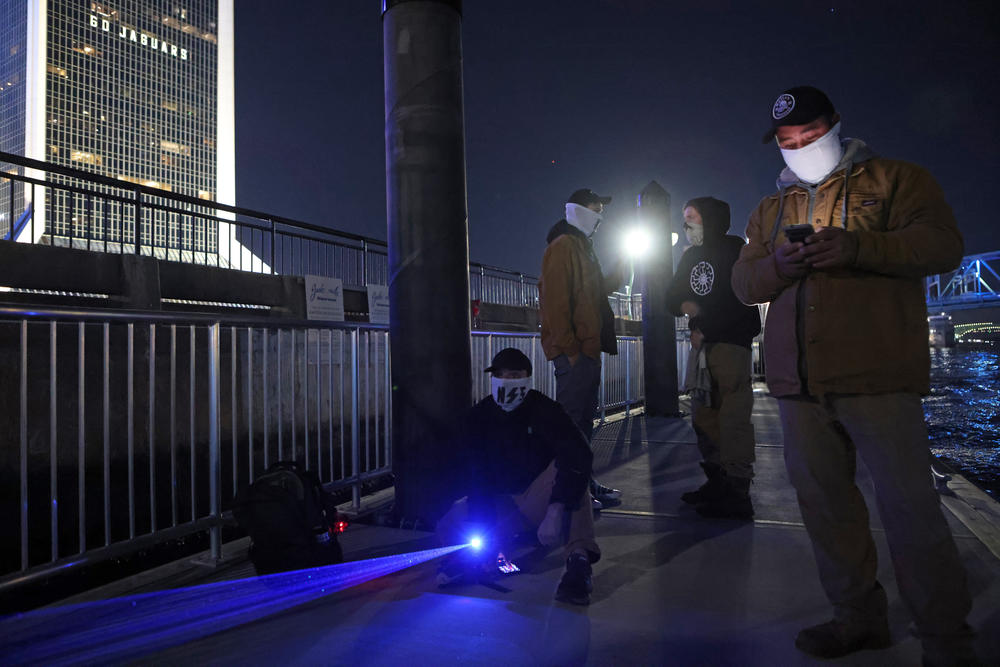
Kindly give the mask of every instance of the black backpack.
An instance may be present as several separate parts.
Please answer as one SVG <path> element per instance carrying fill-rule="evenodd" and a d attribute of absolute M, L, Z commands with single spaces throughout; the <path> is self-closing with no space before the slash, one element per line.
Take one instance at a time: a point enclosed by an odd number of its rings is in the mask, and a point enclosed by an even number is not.
<path fill-rule="evenodd" d="M 339 518 L 331 495 L 324 490 L 317 474 L 291 461 L 281 461 L 272 465 L 250 485 L 240 490 L 235 499 L 233 513 L 240 526 L 247 531 L 251 539 L 249 555 L 258 575 L 322 566 L 342 562 L 342 550 L 337 538 Z"/>

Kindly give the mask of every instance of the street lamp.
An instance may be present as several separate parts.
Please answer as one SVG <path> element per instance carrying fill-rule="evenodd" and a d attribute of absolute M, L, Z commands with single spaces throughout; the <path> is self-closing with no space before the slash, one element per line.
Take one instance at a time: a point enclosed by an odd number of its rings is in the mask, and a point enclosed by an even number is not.
<path fill-rule="evenodd" d="M 655 244 L 653 237 L 645 225 L 637 224 L 624 232 L 622 239 L 622 249 L 629 262 L 629 275 L 626 290 L 628 315 L 631 319 L 633 315 L 632 297 L 635 274 L 635 262 L 643 259 Z"/>
<path fill-rule="evenodd" d="M 623 249 L 626 255 L 632 260 L 642 259 L 650 249 L 653 240 L 647 229 L 644 226 L 638 225 L 626 231 L 623 237 Z"/>

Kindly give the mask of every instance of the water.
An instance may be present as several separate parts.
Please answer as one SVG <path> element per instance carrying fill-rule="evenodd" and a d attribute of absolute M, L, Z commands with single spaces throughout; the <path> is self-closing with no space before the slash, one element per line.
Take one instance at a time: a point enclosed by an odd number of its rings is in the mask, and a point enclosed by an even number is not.
<path fill-rule="evenodd" d="M 1000 343 L 960 344 L 953 348 L 931 349 L 931 394 L 924 399 L 923 406 L 928 425 L 932 451 L 974 483 L 995 498 L 1000 497 Z"/>

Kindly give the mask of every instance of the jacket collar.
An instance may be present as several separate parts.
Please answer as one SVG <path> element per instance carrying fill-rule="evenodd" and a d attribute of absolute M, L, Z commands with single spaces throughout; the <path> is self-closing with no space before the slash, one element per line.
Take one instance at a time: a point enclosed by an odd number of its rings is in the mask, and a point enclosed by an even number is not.
<path fill-rule="evenodd" d="M 565 219 L 561 219 L 551 228 L 546 237 L 546 243 L 550 243 L 561 235 L 568 235 L 575 236 L 584 241 L 590 242 L 588 237 L 580 230 L 566 221 Z"/>

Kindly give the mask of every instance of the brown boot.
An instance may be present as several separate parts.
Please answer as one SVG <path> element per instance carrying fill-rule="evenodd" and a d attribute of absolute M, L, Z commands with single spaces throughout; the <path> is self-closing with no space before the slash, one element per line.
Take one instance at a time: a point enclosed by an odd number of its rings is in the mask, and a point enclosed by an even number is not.
<path fill-rule="evenodd" d="M 883 618 L 871 624 L 850 624 L 836 619 L 801 630 L 796 637 L 795 646 L 803 652 L 815 657 L 827 659 L 838 658 L 864 649 L 884 649 L 892 644 L 887 620 Z"/>
<path fill-rule="evenodd" d="M 697 490 L 686 492 L 680 496 L 681 500 L 687 504 L 696 505 L 721 498 L 725 492 L 725 474 L 723 469 L 717 463 L 701 462 L 700 464 L 708 480 L 700 486 Z"/>
<path fill-rule="evenodd" d="M 724 476 L 724 489 L 722 495 L 717 498 L 697 505 L 696 510 L 699 515 L 708 518 L 720 518 L 746 520 L 751 520 L 754 515 L 754 510 L 749 494 L 749 488 L 752 481 L 748 478 L 737 478 Z"/>

